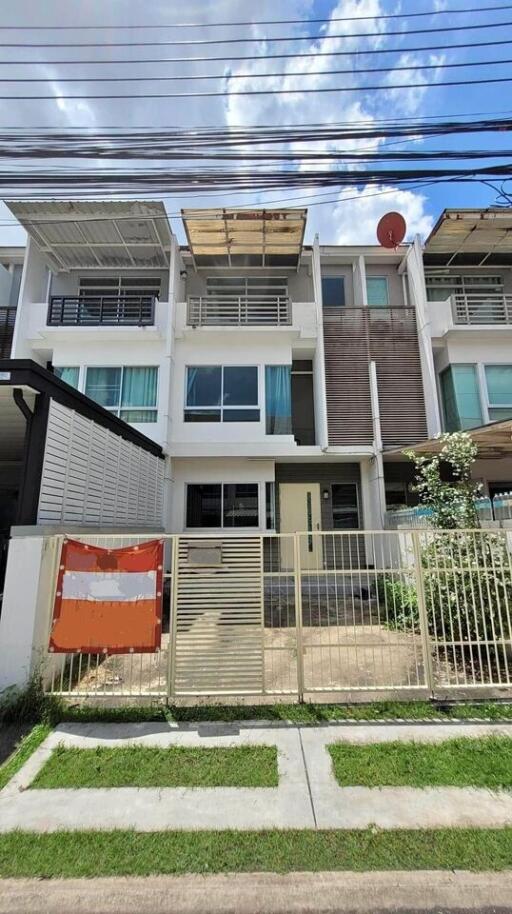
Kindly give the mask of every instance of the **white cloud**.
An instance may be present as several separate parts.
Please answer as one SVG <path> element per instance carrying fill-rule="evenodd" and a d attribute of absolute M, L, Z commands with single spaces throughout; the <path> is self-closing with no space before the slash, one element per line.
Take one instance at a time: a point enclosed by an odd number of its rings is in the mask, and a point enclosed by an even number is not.
<path fill-rule="evenodd" d="M 378 188 L 368 187 L 359 192 L 349 188 L 341 194 L 337 202 L 330 207 L 324 206 L 316 208 L 310 215 L 310 227 L 320 232 L 323 243 L 342 244 L 376 244 L 376 230 L 378 222 L 385 213 L 396 210 L 403 215 L 407 224 L 407 238 L 411 239 L 417 234 L 426 237 L 433 226 L 433 219 L 426 212 L 426 197 L 420 193 L 383 186 Z"/>

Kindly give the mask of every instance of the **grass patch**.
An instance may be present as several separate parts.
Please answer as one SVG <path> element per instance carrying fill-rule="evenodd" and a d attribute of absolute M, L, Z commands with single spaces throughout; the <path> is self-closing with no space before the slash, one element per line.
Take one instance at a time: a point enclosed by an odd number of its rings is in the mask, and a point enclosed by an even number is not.
<path fill-rule="evenodd" d="M 298 724 L 313 725 L 330 721 L 382 721 L 390 719 L 427 720 L 477 719 L 482 720 L 512 720 L 512 703 L 498 702 L 439 704 L 422 701 L 400 702 L 383 701 L 365 704 L 286 704 L 264 705 L 206 705 L 183 707 L 158 705 L 146 706 L 121 706 L 114 708 L 105 708 L 86 705 L 62 705 L 52 713 L 50 719 L 53 724 L 60 722 L 146 722 L 167 720 L 175 722 L 227 722 L 253 720 L 291 721 Z"/>
<path fill-rule="evenodd" d="M 499 829 L 448 829 L 425 831 L 406 830 L 382 831 L 371 829 L 360 831 L 269 831 L 261 832 L 209 831 L 144 833 L 129 831 L 36 834 L 19 832 L 0 835 L 0 877 L 58 878 L 194 873 L 235 872 L 251 872 L 403 870 L 429 869 L 438 870 L 463 869 L 478 871 L 500 871 L 512 867 L 512 828 Z"/>
<path fill-rule="evenodd" d="M 0 791 L 8 782 L 17 772 L 48 735 L 51 731 L 51 727 L 45 724 L 37 724 L 33 728 L 21 741 L 15 752 L 0 767 Z"/>
<path fill-rule="evenodd" d="M 37 789 L 46 788 L 159 787 L 274 787 L 278 786 L 277 747 L 256 746 L 195 748 L 173 746 L 165 749 L 136 746 L 120 748 L 100 747 L 92 749 L 82 749 L 57 747 L 30 786 Z"/>
<path fill-rule="evenodd" d="M 388 742 L 380 744 L 356 745 L 344 743 L 331 744 L 328 748 L 332 759 L 335 778 L 341 786 L 404 786 L 419 787 L 436 786 L 479 787 L 493 789 L 508 788 L 512 787 L 512 738 L 491 736 L 477 739 L 463 738 L 452 739 L 435 744 L 428 744 L 416 742 Z"/>

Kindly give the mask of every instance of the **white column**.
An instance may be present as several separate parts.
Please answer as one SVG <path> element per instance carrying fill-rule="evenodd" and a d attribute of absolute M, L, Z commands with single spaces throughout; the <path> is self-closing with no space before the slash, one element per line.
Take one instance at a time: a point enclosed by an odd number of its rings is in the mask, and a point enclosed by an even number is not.
<path fill-rule="evenodd" d="M 318 234 L 316 234 L 313 245 L 312 270 L 315 305 L 317 337 L 316 338 L 316 348 L 313 363 L 313 382 L 315 417 L 315 433 L 317 445 L 324 449 L 328 447 L 327 400 L 326 395 L 325 362 L 323 326 L 323 308 L 321 278 L 321 266 Z"/>
<path fill-rule="evenodd" d="M 441 422 L 431 338 L 429 304 L 426 297 L 426 290 L 423 265 L 423 253 L 420 239 L 417 235 L 406 256 L 404 265 L 402 269 L 406 268 L 409 282 L 410 305 L 415 308 L 424 394 L 428 434 L 431 438 L 441 432 Z"/>
<path fill-rule="evenodd" d="M 30 536 L 12 536 L 9 546 L 2 610 L 0 618 L 0 692 L 11 686 L 24 687 L 33 672 L 37 671 L 46 657 L 54 576 L 56 569 L 55 560 L 57 541 L 56 537 Z"/>

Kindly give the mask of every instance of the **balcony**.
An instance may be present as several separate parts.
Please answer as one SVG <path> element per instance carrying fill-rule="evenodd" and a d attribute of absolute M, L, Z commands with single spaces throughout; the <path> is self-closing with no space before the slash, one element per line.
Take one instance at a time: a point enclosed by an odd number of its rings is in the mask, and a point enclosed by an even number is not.
<path fill-rule="evenodd" d="M 289 326 L 292 322 L 292 310 L 290 298 L 286 296 L 282 296 L 258 294 L 241 296 L 225 294 L 194 297 L 189 297 L 187 304 L 187 325 L 192 327 L 219 326 L 245 327 L 250 326 Z"/>
<path fill-rule="evenodd" d="M 12 342 L 16 316 L 16 307 L 0 307 L 0 358 L 10 358 Z"/>
<path fill-rule="evenodd" d="M 458 293 L 451 296 L 450 300 L 452 317 L 454 325 L 512 325 L 512 295 L 508 295 L 496 293 L 480 293 Z"/>
<path fill-rule="evenodd" d="M 152 326 L 155 322 L 155 296 L 149 295 L 107 295 L 103 296 L 51 296 L 47 316 L 47 327 L 65 327 L 78 326 L 83 327 L 106 326 Z"/>

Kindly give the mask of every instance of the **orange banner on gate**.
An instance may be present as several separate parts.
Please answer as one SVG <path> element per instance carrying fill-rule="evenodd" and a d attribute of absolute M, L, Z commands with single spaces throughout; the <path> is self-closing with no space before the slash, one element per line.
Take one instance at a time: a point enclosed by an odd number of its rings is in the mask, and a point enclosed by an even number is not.
<path fill-rule="evenodd" d="M 50 651 L 59 652 L 106 653 L 153 652 L 161 646 L 163 594 L 163 541 L 159 540 L 119 549 L 105 549 L 66 539 L 62 548 L 49 644 Z"/>

